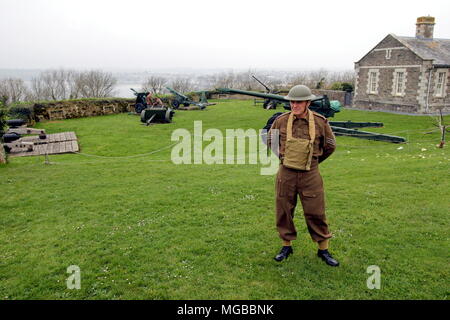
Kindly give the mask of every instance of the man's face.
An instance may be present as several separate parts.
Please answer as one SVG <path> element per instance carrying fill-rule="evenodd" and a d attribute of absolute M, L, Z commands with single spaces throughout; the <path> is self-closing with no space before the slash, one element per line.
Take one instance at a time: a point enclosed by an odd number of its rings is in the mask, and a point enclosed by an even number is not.
<path fill-rule="evenodd" d="M 305 113 L 311 102 L 312 101 L 290 101 L 291 109 L 294 115 L 301 115 Z"/>

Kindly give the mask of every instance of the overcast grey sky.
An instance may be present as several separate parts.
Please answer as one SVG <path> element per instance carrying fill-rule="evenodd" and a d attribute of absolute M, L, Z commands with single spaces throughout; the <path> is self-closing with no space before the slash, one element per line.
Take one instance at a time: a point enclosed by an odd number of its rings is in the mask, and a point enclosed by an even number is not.
<path fill-rule="evenodd" d="M 149 70 L 161 68 L 229 68 L 238 69 L 255 68 L 302 69 L 306 68 L 353 69 L 353 62 L 358 60 L 389 33 L 405 36 L 415 36 L 415 19 L 423 14 L 436 17 L 435 38 L 450 38 L 450 0 L 407 0 L 337 1 L 323 0 L 317 1 L 261 0 L 257 1 L 231 0 L 224 1 L 204 0 L 177 1 L 111 0 L 0 0 L 0 68 L 115 68 L 119 69 L 142 68 Z"/>

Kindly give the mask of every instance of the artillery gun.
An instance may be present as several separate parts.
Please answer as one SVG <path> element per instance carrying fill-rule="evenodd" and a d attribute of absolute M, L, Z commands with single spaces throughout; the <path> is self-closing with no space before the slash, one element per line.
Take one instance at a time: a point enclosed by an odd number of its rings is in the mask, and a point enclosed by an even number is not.
<path fill-rule="evenodd" d="M 383 127 L 383 123 L 377 122 L 363 122 L 341 121 L 330 121 L 329 123 L 332 130 L 336 136 L 349 136 L 364 139 L 397 143 L 407 142 L 405 138 L 401 137 L 358 130 L 359 128 L 368 127 Z M 328 118 L 333 117 L 335 113 L 340 112 L 341 108 L 341 105 L 339 101 L 335 100 L 330 101 L 326 95 L 318 96 L 316 99 L 312 100 L 309 109 L 322 115 Z M 284 105 L 284 109 L 291 111 L 290 102 L 280 95 L 271 93 L 264 93 L 226 88 L 216 88 L 218 92 L 229 94 L 234 93 L 269 99 L 275 100 Z M 273 115 L 268 121 L 264 128 L 269 129 L 273 122 L 282 112 Z"/>
<path fill-rule="evenodd" d="M 335 113 L 340 111 L 341 105 L 339 101 L 335 100 L 329 101 L 328 97 L 326 95 L 322 96 L 319 96 L 315 99 L 311 101 L 310 109 L 327 117 L 333 117 Z M 277 104 L 283 104 L 284 109 L 289 110 L 291 109 L 290 102 L 280 95 L 271 93 L 264 93 L 234 89 L 226 88 L 217 88 L 216 90 L 221 93 L 230 94 L 234 93 L 239 94 L 252 96 L 267 99 L 273 100 L 277 101 Z"/>
<path fill-rule="evenodd" d="M 138 92 L 132 88 L 129 88 L 132 90 L 136 97 L 135 109 L 136 113 L 140 115 L 141 121 L 147 125 L 147 126 L 154 123 L 168 123 L 172 122 L 172 119 L 175 112 L 170 108 L 163 106 L 148 106 L 146 102 L 146 98 L 149 92 Z"/>
<path fill-rule="evenodd" d="M 177 91 L 170 87 L 166 87 L 166 89 L 174 95 L 174 98 L 172 102 L 172 107 L 173 105 L 174 109 L 179 109 L 181 104 L 182 105 L 187 108 L 188 107 L 192 104 L 193 105 L 197 106 L 202 110 L 211 105 L 215 105 L 215 103 L 209 103 L 207 100 L 206 95 L 206 91 L 200 91 L 201 97 L 199 102 L 194 101 L 185 95 Z"/>
<path fill-rule="evenodd" d="M 145 123 L 147 126 L 153 123 L 159 122 L 160 123 L 168 123 L 172 122 L 172 119 L 175 112 L 171 108 L 167 108 L 162 106 L 163 107 L 149 107 L 141 111 L 141 122 Z"/>
<path fill-rule="evenodd" d="M 265 98 L 263 101 L 263 108 L 266 109 L 276 109 L 278 104 L 279 104 L 279 101 L 275 99 Z M 277 90 L 271 89 L 265 84 L 256 77 L 257 76 L 252 75 L 252 77 L 266 89 L 266 93 L 273 94 L 277 94 L 280 92 Z M 256 98 L 255 101 L 257 100 Z"/>
<path fill-rule="evenodd" d="M 135 89 L 131 88 L 129 89 L 133 91 L 133 92 L 136 97 L 135 106 L 135 112 L 138 114 L 140 114 L 147 106 L 146 102 L 146 98 L 149 93 L 150 92 L 137 92 Z"/>
<path fill-rule="evenodd" d="M 23 141 L 22 139 L 22 135 L 38 134 L 40 140 L 45 140 L 47 137 L 46 133 L 44 129 L 40 129 L 30 128 L 26 127 L 26 121 L 22 119 L 13 119 L 11 120 L 7 120 L 6 123 L 9 127 L 5 134 L 1 137 L 4 143 L 4 147 L 5 151 L 9 153 L 13 148 L 24 149 L 28 152 L 33 151 L 33 147 L 37 142 Z"/>

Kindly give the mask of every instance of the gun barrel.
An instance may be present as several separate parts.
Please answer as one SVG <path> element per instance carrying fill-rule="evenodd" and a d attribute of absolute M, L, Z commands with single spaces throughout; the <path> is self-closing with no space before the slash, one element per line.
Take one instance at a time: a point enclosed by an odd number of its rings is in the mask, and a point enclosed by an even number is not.
<path fill-rule="evenodd" d="M 12 119 L 10 120 L 6 120 L 6 124 L 11 128 L 17 128 L 26 124 L 26 121 L 22 119 Z"/>
<path fill-rule="evenodd" d="M 183 94 L 177 91 L 170 87 L 166 87 L 166 89 L 170 91 L 173 94 L 177 96 L 179 96 L 183 98 L 184 99 L 189 100 L 189 98 Z"/>
<path fill-rule="evenodd" d="M 349 136 L 364 139 L 372 140 L 389 142 L 394 143 L 402 143 L 406 142 L 406 139 L 402 137 L 389 135 L 385 134 L 357 130 L 355 129 L 332 126 L 331 127 L 333 133 L 337 136 Z"/>
<path fill-rule="evenodd" d="M 268 93 L 263 93 L 251 91 L 240 90 L 236 89 L 224 88 L 217 88 L 217 91 L 223 93 L 234 93 L 252 96 L 268 99 L 278 100 L 279 101 L 284 103 L 289 101 L 284 98 L 284 96 Z"/>
<path fill-rule="evenodd" d="M 269 94 L 270 92 L 271 91 L 269 87 L 267 86 L 257 78 L 253 75 L 251 76 L 266 89 Z"/>

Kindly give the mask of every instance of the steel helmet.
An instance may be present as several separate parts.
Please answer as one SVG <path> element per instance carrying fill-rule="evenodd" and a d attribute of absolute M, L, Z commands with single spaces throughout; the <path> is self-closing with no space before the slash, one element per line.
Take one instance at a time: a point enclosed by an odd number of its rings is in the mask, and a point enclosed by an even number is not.
<path fill-rule="evenodd" d="M 316 96 L 311 93 L 311 91 L 307 86 L 303 85 L 297 85 L 293 87 L 292 87 L 289 92 L 287 96 L 283 97 L 287 100 L 292 101 L 307 101 L 312 100 L 316 98 Z"/>

